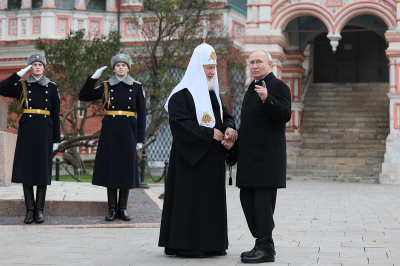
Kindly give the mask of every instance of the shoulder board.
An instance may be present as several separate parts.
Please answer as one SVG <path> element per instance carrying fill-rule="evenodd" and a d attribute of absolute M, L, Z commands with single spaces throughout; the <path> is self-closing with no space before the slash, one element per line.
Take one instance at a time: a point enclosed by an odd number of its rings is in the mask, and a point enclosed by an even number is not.
<path fill-rule="evenodd" d="M 17 85 L 19 81 L 20 82 L 25 80 L 26 79 L 21 79 L 16 83 L 13 85 Z"/>
<path fill-rule="evenodd" d="M 143 84 L 135 80 L 134 82 L 138 83 L 139 84 Z"/>
<path fill-rule="evenodd" d="M 57 85 L 55 82 L 51 81 L 50 82 L 52 83 L 56 85 Z"/>
<path fill-rule="evenodd" d="M 98 89 L 102 86 L 100 85 L 96 87 L 94 88 L 97 89 Z"/>

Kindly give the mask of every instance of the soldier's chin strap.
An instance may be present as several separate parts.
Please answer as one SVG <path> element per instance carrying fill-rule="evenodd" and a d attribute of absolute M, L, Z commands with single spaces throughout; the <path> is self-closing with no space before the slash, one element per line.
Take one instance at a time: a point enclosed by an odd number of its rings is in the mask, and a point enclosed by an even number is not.
<path fill-rule="evenodd" d="M 22 85 L 23 90 L 22 91 L 19 102 L 17 106 L 18 107 L 18 111 L 22 111 L 24 102 L 26 101 L 26 108 L 28 109 L 27 93 L 27 89 L 26 82 L 24 80 L 20 80 L 20 81 Z"/>

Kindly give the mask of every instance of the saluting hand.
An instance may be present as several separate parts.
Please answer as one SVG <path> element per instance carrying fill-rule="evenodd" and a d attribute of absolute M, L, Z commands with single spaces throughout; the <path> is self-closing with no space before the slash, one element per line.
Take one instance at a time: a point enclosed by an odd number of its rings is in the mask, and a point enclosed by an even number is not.
<path fill-rule="evenodd" d="M 264 81 L 264 79 L 262 82 L 263 86 L 255 85 L 255 90 L 259 95 L 263 103 L 266 99 L 268 95 L 268 91 L 266 87 L 266 85 Z"/>
<path fill-rule="evenodd" d="M 19 71 L 17 73 L 18 76 L 23 77 L 26 73 L 32 66 L 33 65 L 29 65 L 29 66 L 23 69 L 22 69 Z"/>
<path fill-rule="evenodd" d="M 101 75 L 105 68 L 106 70 L 107 66 L 104 66 L 104 67 L 97 69 L 95 73 L 93 74 L 91 78 L 93 79 L 97 79 L 100 78 Z"/>
<path fill-rule="evenodd" d="M 214 128 L 214 134 L 213 139 L 217 140 L 218 141 L 222 141 L 224 137 L 223 133 L 219 130 Z"/>

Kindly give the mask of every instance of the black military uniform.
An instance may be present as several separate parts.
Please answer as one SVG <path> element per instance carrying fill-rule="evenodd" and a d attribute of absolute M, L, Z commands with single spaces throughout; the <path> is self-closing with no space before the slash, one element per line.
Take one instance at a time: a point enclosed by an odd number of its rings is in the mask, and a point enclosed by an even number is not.
<path fill-rule="evenodd" d="M 103 83 L 98 87 L 94 89 L 95 84 L 98 79 L 92 79 L 90 76 L 82 88 L 79 96 L 79 100 L 84 101 L 91 101 L 103 99 L 103 103 L 107 112 L 102 121 L 102 127 L 96 156 L 92 184 L 107 187 L 109 208 L 110 213 L 105 219 L 111 221 L 117 216 L 123 220 L 130 220 L 130 218 L 126 213 L 129 190 L 139 186 L 139 178 L 136 145 L 145 141 L 146 116 L 146 107 L 145 94 L 141 84 L 128 75 L 121 81 L 115 75 L 108 81 Z M 118 213 L 117 210 L 117 189 L 120 189 L 119 194 Z"/>
<path fill-rule="evenodd" d="M 60 107 L 60 101 L 58 93 L 58 86 L 43 75 L 38 81 L 31 75 L 25 80 L 15 73 L 0 83 L 0 95 L 7 97 L 15 98 L 19 101 L 23 100 L 20 105 L 23 109 L 23 113 L 19 120 L 19 127 L 12 174 L 12 182 L 23 184 L 24 193 L 27 211 L 26 223 L 32 223 L 34 218 L 33 215 L 35 207 L 33 191 L 33 186 L 37 186 L 36 203 L 36 222 L 43 222 L 43 211 L 47 186 L 51 184 L 53 151 L 53 143 L 60 143 L 60 121 L 59 117 Z M 24 91 L 23 86 L 26 86 L 26 99 L 24 96 Z"/>

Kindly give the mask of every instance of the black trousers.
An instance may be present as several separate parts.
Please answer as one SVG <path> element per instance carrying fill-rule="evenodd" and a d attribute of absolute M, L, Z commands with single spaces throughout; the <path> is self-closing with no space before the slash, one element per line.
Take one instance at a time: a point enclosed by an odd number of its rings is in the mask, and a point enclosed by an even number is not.
<path fill-rule="evenodd" d="M 255 245 L 260 250 L 270 253 L 275 254 L 274 244 L 272 236 L 272 232 L 275 226 L 273 216 L 275 208 L 277 189 L 275 188 L 240 188 L 240 199 L 243 211 L 249 228 L 254 238 L 256 238 Z"/>

